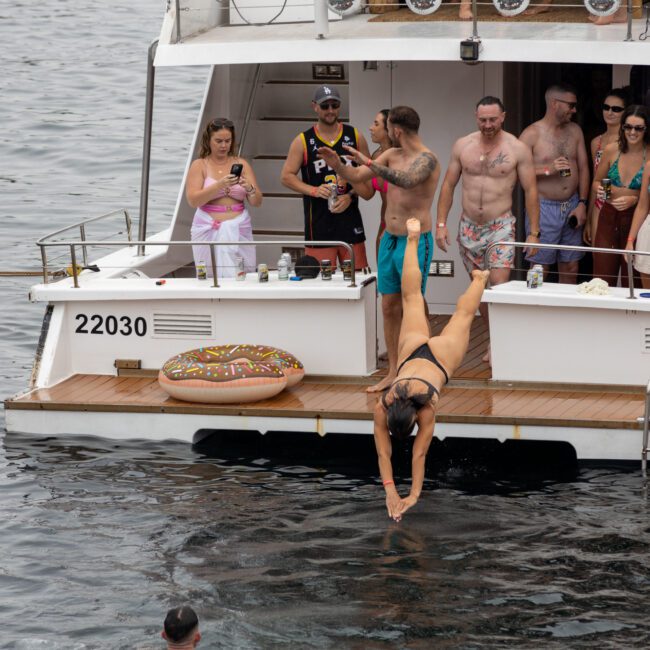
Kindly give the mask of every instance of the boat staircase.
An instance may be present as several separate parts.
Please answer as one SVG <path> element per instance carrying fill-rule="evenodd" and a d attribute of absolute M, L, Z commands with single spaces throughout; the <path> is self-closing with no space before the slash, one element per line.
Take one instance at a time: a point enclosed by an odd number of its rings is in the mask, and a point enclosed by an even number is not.
<path fill-rule="evenodd" d="M 345 122 L 349 121 L 348 80 L 325 81 L 312 79 L 312 64 L 305 63 L 287 64 L 278 65 L 270 64 L 259 65 L 259 73 L 254 76 L 243 120 L 241 144 L 241 154 L 252 162 L 259 186 L 264 190 L 264 203 L 259 209 L 251 208 L 255 239 L 274 238 L 304 240 L 304 225 L 302 196 L 283 186 L 280 180 L 281 171 L 290 145 L 294 137 L 314 124 L 315 118 L 311 105 L 314 88 L 323 83 L 331 83 L 339 89 L 343 100 L 341 118 Z M 259 256 L 274 266 L 278 255 L 271 259 L 279 250 L 260 251 Z M 298 248 L 293 252 L 294 256 L 302 249 Z"/>

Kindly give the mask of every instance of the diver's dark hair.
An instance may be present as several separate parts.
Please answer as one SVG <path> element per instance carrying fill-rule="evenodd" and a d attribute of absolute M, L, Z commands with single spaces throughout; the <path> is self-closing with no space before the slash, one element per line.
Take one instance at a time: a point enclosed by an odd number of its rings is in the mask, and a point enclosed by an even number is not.
<path fill-rule="evenodd" d="M 417 411 L 429 402 L 431 396 L 427 393 L 422 393 L 409 396 L 407 393 L 407 386 L 402 382 L 395 387 L 395 397 L 391 403 L 387 408 L 387 423 L 390 434 L 399 440 L 406 440 L 411 434 L 415 426 Z"/>

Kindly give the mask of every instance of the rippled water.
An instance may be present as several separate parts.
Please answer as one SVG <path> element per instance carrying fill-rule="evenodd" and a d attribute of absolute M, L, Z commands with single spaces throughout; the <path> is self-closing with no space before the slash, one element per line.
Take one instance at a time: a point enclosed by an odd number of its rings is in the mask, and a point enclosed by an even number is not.
<path fill-rule="evenodd" d="M 202 619 L 203 647 L 244 648 L 615 648 L 648 646 L 647 602 L 650 591 L 648 504 L 636 469 L 584 469 L 551 475 L 545 459 L 516 469 L 487 463 L 483 455 L 468 462 L 464 449 L 430 466 L 423 499 L 399 526 L 386 518 L 370 439 L 294 442 L 280 438 L 237 444 L 226 440 L 195 448 L 175 443 L 114 443 L 89 437 L 48 439 L 3 434 L 0 441 L 0 648 L 160 648 L 160 624 L 166 608 L 189 600 Z M 1 270 L 37 268 L 34 240 L 50 229 L 123 206 L 137 214 L 147 44 L 156 37 L 165 3 L 161 0 L 6 2 L 0 9 L 0 39 L 4 72 L 0 79 L 0 191 Z M 158 72 L 151 201 L 152 231 L 169 222 L 206 73 L 204 69 Z M 0 279 L 0 349 L 7 359 L 0 373 L 0 394 L 8 395 L 26 386 L 43 309 L 25 300 L 30 279 Z"/>

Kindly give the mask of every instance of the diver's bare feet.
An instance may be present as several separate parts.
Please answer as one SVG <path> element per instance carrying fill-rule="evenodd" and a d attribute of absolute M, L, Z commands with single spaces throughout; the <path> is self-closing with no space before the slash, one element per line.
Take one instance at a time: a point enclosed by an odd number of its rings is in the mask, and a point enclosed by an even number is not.
<path fill-rule="evenodd" d="M 378 383 L 374 385 L 367 388 L 366 392 L 370 393 L 381 392 L 388 388 L 394 380 L 396 378 L 396 374 L 390 373 L 385 377 Z"/>
<path fill-rule="evenodd" d="M 421 225 L 419 220 L 415 218 L 409 218 L 406 223 L 407 235 L 407 239 L 419 239 L 420 234 L 421 230 Z"/>
<path fill-rule="evenodd" d="M 592 23 L 596 25 L 605 25 L 619 23 L 623 23 L 627 21 L 627 8 L 625 7 L 618 10 L 613 14 L 608 16 L 589 16 Z"/>
<path fill-rule="evenodd" d="M 490 274 L 489 270 L 481 270 L 475 269 L 471 271 L 472 281 L 480 280 L 484 286 L 487 286 Z"/>
<path fill-rule="evenodd" d="M 527 10 L 523 12 L 523 15 L 535 15 L 549 11 L 552 0 L 548 0 L 528 8 Z"/>
<path fill-rule="evenodd" d="M 473 16 L 471 8 L 471 4 L 463 1 L 461 1 L 461 5 L 459 9 L 459 16 L 458 14 L 460 20 L 472 20 Z"/>

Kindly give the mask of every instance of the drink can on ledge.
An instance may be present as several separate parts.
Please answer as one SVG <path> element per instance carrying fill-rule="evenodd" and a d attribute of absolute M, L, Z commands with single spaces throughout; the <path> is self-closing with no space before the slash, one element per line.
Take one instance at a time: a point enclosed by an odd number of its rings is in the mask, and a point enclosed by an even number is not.
<path fill-rule="evenodd" d="M 246 272 L 243 257 L 238 256 L 236 259 L 236 281 L 246 281 Z"/>
<path fill-rule="evenodd" d="M 533 267 L 528 270 L 527 275 L 527 288 L 531 289 L 535 289 L 539 287 L 539 272 Z"/>
<path fill-rule="evenodd" d="M 269 280 L 268 266 L 264 263 L 260 263 L 258 266 L 258 282 L 268 282 Z"/>
<path fill-rule="evenodd" d="M 607 178 L 603 178 L 601 181 L 601 185 L 603 189 L 604 193 L 604 200 L 607 200 L 606 201 L 611 199 L 611 179 Z"/>
<path fill-rule="evenodd" d="M 205 261 L 200 260 L 196 265 L 196 274 L 198 280 L 207 280 L 207 269 Z"/>
<path fill-rule="evenodd" d="M 289 281 L 289 270 L 287 262 L 285 258 L 281 257 L 278 262 L 278 280 L 283 281 Z"/>
<path fill-rule="evenodd" d="M 350 281 L 352 276 L 352 271 L 351 262 L 350 258 L 342 261 L 342 267 L 343 277 L 345 281 Z"/>
<path fill-rule="evenodd" d="M 332 262 L 325 259 L 321 261 L 321 272 L 322 280 L 331 281 L 332 277 Z"/>
<path fill-rule="evenodd" d="M 536 264 L 533 266 L 533 270 L 537 272 L 537 286 L 538 288 L 543 286 L 544 270 L 542 265 L 540 264 Z"/>

